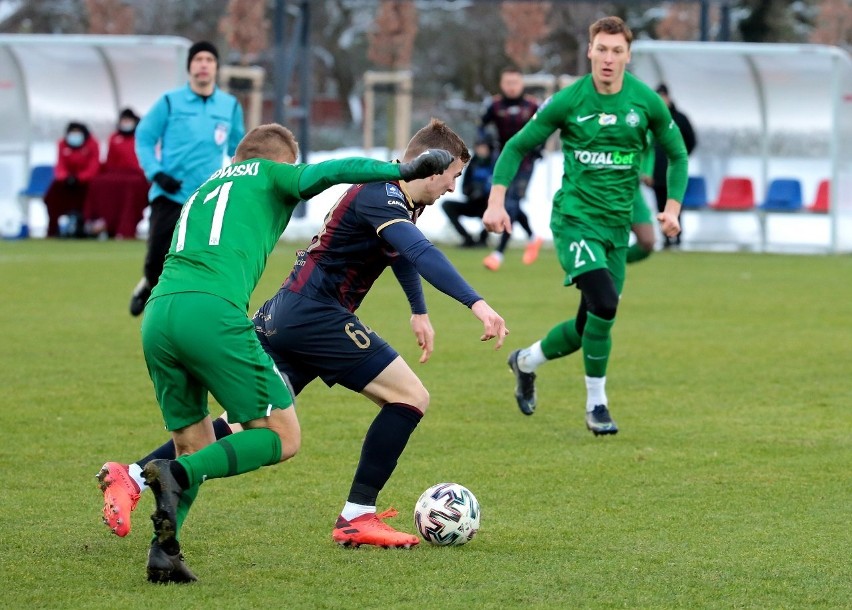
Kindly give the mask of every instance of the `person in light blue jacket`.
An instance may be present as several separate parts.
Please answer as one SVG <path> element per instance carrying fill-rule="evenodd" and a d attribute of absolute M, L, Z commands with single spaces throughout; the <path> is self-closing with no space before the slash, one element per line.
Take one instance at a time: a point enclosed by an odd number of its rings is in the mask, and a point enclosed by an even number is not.
<path fill-rule="evenodd" d="M 190 47 L 187 60 L 189 80 L 185 86 L 164 93 L 142 119 L 136 130 L 136 153 L 146 177 L 152 184 L 149 193 L 150 210 L 149 231 L 143 277 L 133 290 L 129 311 L 134 317 L 141 314 L 153 287 L 157 284 L 183 204 L 191 194 L 232 156 L 245 133 L 243 112 L 237 98 L 217 88 L 218 51 L 212 43 L 201 40 Z"/>

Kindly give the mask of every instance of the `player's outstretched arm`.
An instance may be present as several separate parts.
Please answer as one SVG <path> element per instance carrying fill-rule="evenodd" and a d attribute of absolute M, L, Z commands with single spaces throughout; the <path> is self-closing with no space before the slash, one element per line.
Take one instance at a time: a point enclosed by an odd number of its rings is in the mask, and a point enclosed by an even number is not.
<path fill-rule="evenodd" d="M 505 338 L 509 333 L 508 329 L 503 318 L 483 300 L 479 300 L 471 306 L 471 310 L 478 319 L 483 322 L 484 330 L 483 334 L 479 340 L 486 341 L 496 337 L 495 349 L 499 349 L 503 345 Z"/>
<path fill-rule="evenodd" d="M 399 169 L 401 179 L 407 181 L 426 178 L 436 174 L 442 174 L 449 166 L 454 161 L 454 157 L 447 151 L 442 149 L 430 149 L 425 151 L 409 162 L 401 163 Z"/>
<path fill-rule="evenodd" d="M 403 166 L 408 165 L 410 173 L 423 177 L 442 172 L 454 160 L 448 151 L 441 150 L 429 150 L 424 158 L 419 157 L 408 164 L 401 164 L 360 157 L 351 157 L 328 160 L 313 164 L 306 164 L 282 170 L 282 178 L 287 186 L 282 186 L 289 194 L 308 199 L 337 184 L 354 184 L 379 181 L 398 180 L 402 176 Z M 294 171 L 298 172 L 297 192 L 293 192 L 290 175 Z"/>

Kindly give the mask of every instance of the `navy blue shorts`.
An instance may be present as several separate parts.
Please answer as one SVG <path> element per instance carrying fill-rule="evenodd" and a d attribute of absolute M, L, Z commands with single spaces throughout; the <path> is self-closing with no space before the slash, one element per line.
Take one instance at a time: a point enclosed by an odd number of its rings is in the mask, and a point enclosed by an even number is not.
<path fill-rule="evenodd" d="M 318 376 L 330 387 L 337 384 L 357 392 L 363 391 L 399 354 L 382 338 L 358 319 L 356 315 L 339 305 L 322 302 L 282 289 L 262 306 L 254 316 L 255 329 L 262 346 L 283 373 L 287 374 L 296 394 Z"/>

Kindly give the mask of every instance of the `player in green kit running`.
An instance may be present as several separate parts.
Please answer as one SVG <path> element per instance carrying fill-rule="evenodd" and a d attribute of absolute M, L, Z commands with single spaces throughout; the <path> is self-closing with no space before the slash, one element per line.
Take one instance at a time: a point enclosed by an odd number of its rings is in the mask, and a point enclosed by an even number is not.
<path fill-rule="evenodd" d="M 510 354 L 508 364 L 516 378 L 515 398 L 522 412 L 530 416 L 536 408 L 535 372 L 542 363 L 582 350 L 587 386 L 586 425 L 595 434 L 615 434 L 618 429 L 609 412 L 605 389 L 607 366 L 611 349 L 611 333 L 623 284 L 634 199 L 638 190 L 640 164 L 648 130 L 666 151 L 670 165 L 667 184 L 669 197 L 664 211 L 656 215 L 664 235 L 673 236 L 680 232 L 678 214 L 687 179 L 687 156 L 683 139 L 665 104 L 655 92 L 626 71 L 633 34 L 621 19 L 607 16 L 590 25 L 588 54 L 592 72 L 554 95 L 541 106 L 535 116 L 505 146 L 496 165 L 488 207 L 482 221 L 492 233 L 512 229 L 504 204 L 506 189 L 525 154 L 544 142 L 554 131 L 559 130 L 564 154 L 564 172 L 562 183 L 553 200 L 551 228 L 558 257 L 565 274 L 564 285 L 576 285 L 582 294 L 576 318 L 555 325 L 542 340 Z"/>
<path fill-rule="evenodd" d="M 275 124 L 256 127 L 238 145 L 233 165 L 214 173 L 184 204 L 160 278 L 146 306 L 142 327 L 143 353 L 167 430 L 171 430 L 177 460 L 151 460 L 142 473 L 155 495 L 154 536 L 148 555 L 147 574 L 149 582 L 190 582 L 197 579 L 184 563 L 178 540 L 181 527 L 203 480 L 234 476 L 283 461 L 295 455 L 301 445 L 300 429 L 288 384 L 258 340 L 252 320 L 247 315 L 248 302 L 272 252 L 299 201 L 315 195 L 335 184 L 423 178 L 441 173 L 455 160 L 446 150 L 428 150 L 410 162 L 399 164 L 359 158 L 334 160 L 312 165 L 295 165 L 299 146 L 288 129 Z M 216 442 L 207 402 L 208 392 L 224 407 L 230 421 L 240 423 L 244 429 Z"/>

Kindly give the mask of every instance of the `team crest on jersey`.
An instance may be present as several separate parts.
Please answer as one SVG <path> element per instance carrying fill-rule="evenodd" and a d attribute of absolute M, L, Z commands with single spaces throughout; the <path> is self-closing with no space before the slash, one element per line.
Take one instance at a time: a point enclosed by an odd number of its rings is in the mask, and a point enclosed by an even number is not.
<path fill-rule="evenodd" d="M 214 130 L 214 140 L 217 145 L 221 146 L 226 142 L 228 135 L 229 130 L 227 124 L 223 123 L 217 123 Z"/>
<path fill-rule="evenodd" d="M 397 186 L 393 184 L 387 183 L 386 186 L 386 192 L 388 197 L 394 197 L 400 199 L 405 200 L 405 197 L 401 189 Z"/>
<path fill-rule="evenodd" d="M 632 108 L 626 116 L 625 120 L 628 126 L 633 127 L 637 127 L 640 123 L 640 118 L 638 114 Z"/>
<path fill-rule="evenodd" d="M 616 115 L 601 113 L 598 121 L 600 125 L 605 126 L 609 126 L 617 124 L 617 119 Z"/>

